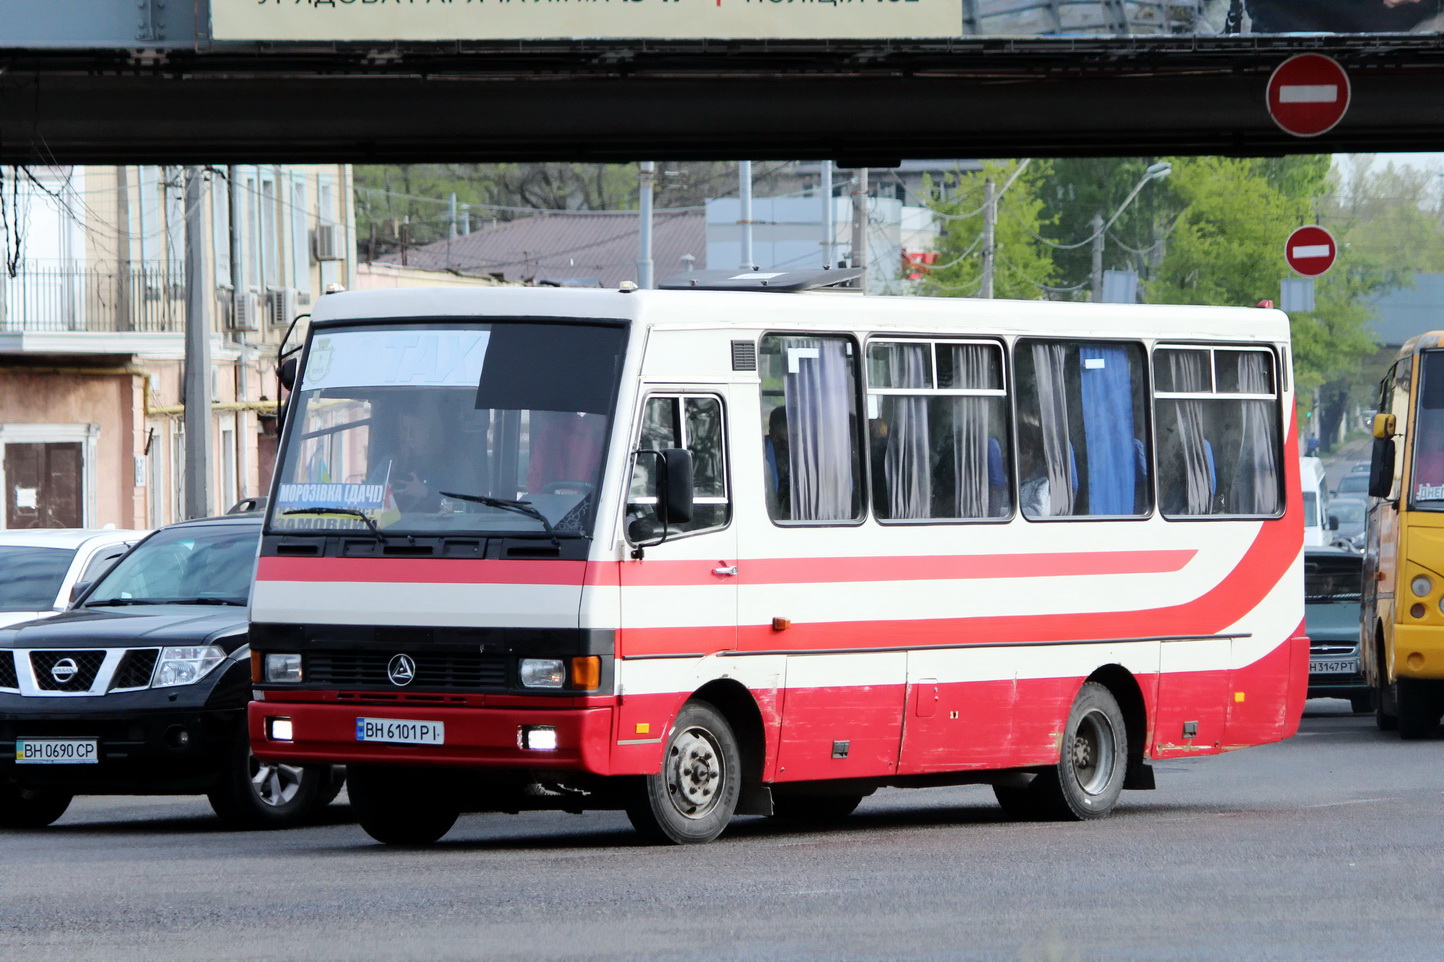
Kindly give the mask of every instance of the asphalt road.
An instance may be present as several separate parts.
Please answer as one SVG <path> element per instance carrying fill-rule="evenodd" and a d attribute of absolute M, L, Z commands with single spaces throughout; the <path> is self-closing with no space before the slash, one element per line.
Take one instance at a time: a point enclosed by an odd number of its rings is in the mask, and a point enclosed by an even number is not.
<path fill-rule="evenodd" d="M 1113 818 L 1089 824 L 1005 822 L 986 787 L 879 792 L 837 829 L 792 832 L 760 818 L 738 819 L 722 840 L 699 848 L 641 847 L 621 814 L 466 816 L 440 844 L 425 850 L 391 850 L 371 842 L 337 803 L 329 824 L 281 833 L 225 833 L 216 826 L 203 799 L 79 799 L 63 819 L 43 832 L 0 834 L 0 959 L 178 959 L 957 959 L 1444 959 L 1444 739 L 1408 744 L 1375 731 L 1372 718 L 1348 715 L 1344 701 L 1312 701 L 1298 738 L 1224 757 L 1158 764 L 1155 792 L 1129 792 Z"/>

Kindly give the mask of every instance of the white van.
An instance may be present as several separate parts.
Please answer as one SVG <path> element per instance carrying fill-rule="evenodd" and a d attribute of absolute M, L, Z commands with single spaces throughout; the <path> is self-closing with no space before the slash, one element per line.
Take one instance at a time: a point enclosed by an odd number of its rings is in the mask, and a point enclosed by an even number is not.
<path fill-rule="evenodd" d="M 1300 459 L 1300 472 L 1304 518 L 1304 543 L 1306 547 L 1326 546 L 1330 544 L 1332 533 L 1328 525 L 1328 499 L 1325 481 L 1325 472 L 1321 459 L 1302 455 Z"/>

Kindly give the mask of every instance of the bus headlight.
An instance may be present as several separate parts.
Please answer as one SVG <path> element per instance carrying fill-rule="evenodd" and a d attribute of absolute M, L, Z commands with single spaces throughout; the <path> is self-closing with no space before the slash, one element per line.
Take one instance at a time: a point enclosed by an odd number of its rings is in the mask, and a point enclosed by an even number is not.
<path fill-rule="evenodd" d="M 268 683 L 301 683 L 303 675 L 301 655 L 288 653 L 266 653 L 264 660 L 264 680 Z"/>
<path fill-rule="evenodd" d="M 1422 598 L 1428 596 L 1432 589 L 1432 582 L 1426 575 L 1416 575 L 1411 582 L 1411 589 L 1415 595 Z"/>
<path fill-rule="evenodd" d="M 525 687 L 558 689 L 563 687 L 566 681 L 566 673 L 563 659 L 545 659 L 525 658 L 520 660 L 519 675 L 521 684 Z"/>

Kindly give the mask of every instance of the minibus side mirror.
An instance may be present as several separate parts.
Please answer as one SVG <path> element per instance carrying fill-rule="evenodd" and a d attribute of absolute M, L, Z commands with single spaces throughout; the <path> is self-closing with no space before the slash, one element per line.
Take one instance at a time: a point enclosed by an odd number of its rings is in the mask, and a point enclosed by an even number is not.
<path fill-rule="evenodd" d="M 292 356 L 282 361 L 277 370 L 278 379 L 287 391 L 294 390 L 298 365 L 298 357 Z"/>
<path fill-rule="evenodd" d="M 1395 442 L 1392 436 L 1374 439 L 1371 458 L 1368 493 L 1376 498 L 1388 498 L 1391 493 L 1394 479 L 1393 474 L 1395 458 Z"/>
<path fill-rule="evenodd" d="M 655 459 L 652 490 L 647 493 L 655 498 L 656 518 L 636 518 L 627 525 L 627 537 L 635 546 L 632 557 L 640 558 L 642 548 L 659 544 L 666 540 L 669 526 L 692 520 L 694 503 L 693 462 L 690 452 L 684 449 L 672 448 L 660 450 L 642 450 L 637 452 L 636 459 L 650 458 Z"/>
<path fill-rule="evenodd" d="M 678 448 L 664 449 L 661 453 L 665 468 L 660 479 L 663 490 L 658 492 L 666 506 L 664 518 L 667 524 L 677 524 L 691 521 L 693 516 L 694 500 L 693 461 L 690 451 Z"/>
<path fill-rule="evenodd" d="M 1396 433 L 1396 416 L 1391 413 L 1374 414 L 1372 425 L 1372 434 L 1375 439 L 1385 439 L 1393 437 Z"/>

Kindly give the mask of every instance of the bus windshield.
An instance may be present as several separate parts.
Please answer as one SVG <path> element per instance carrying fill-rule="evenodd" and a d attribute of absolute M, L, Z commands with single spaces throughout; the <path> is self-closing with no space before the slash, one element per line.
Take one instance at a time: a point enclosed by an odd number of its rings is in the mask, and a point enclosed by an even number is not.
<path fill-rule="evenodd" d="M 314 335 L 295 394 L 268 529 L 275 532 L 376 531 L 379 537 L 394 533 L 471 534 L 556 538 L 589 536 L 626 336 L 624 327 L 594 324 L 514 322 L 326 329 Z"/>
<path fill-rule="evenodd" d="M 1420 356 L 1420 379 L 1418 391 L 1418 407 L 1415 424 L 1414 463 L 1410 487 L 1410 504 L 1435 510 L 1444 510 L 1444 351 L 1425 351 Z"/>

